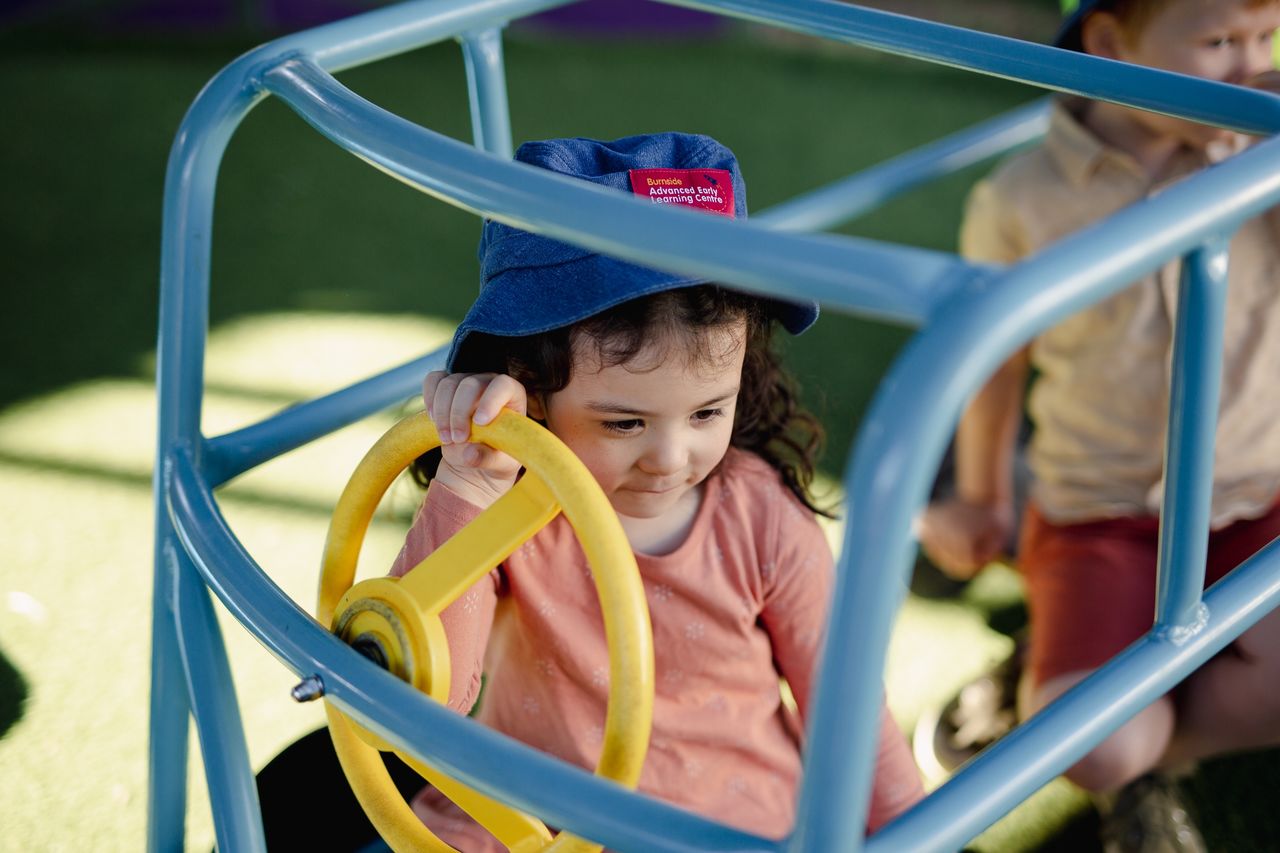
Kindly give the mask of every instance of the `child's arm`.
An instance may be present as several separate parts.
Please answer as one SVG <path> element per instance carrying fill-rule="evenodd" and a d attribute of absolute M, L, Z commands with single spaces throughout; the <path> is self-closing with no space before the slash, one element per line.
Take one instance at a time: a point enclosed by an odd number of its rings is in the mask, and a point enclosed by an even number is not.
<path fill-rule="evenodd" d="M 486 648 L 496 607 L 499 579 L 496 571 L 488 574 L 442 611 L 441 616 L 449 647 L 451 679 L 447 705 L 464 714 L 470 711 L 479 695 Z M 408 533 L 401 551 L 389 574 L 397 578 L 413 568 L 462 527 L 474 520 L 482 508 L 466 501 L 434 480 Z"/>
<path fill-rule="evenodd" d="M 821 641 L 833 584 L 834 572 L 830 546 L 812 515 L 788 494 L 797 513 L 809 516 L 799 524 L 790 518 L 780 527 L 771 576 L 767 582 L 761 620 L 769 634 L 779 672 L 787 681 L 802 717 L 807 720 L 811 690 L 821 648 Z M 925 796 L 921 780 L 906 740 L 882 699 L 881 720 L 867 830 L 872 833 Z"/>
<path fill-rule="evenodd" d="M 523 386 L 510 377 L 496 374 L 450 374 L 432 371 L 423 382 L 424 403 L 440 434 L 443 458 L 402 549 L 389 574 L 399 577 L 414 567 L 510 488 L 519 470 L 519 464 L 508 455 L 482 445 L 467 443 L 471 423 L 488 424 L 504 406 L 524 414 L 527 400 Z M 449 647 L 452 674 L 448 704 L 456 710 L 468 712 L 479 694 L 483 661 L 496 606 L 499 580 L 497 571 L 480 580 L 441 613 Z"/>
<path fill-rule="evenodd" d="M 956 491 L 951 498 L 929 505 L 921 520 L 920 537 L 923 550 L 942 571 L 959 579 L 968 579 L 1001 553 L 1016 523 L 1013 495 L 1013 467 L 1029 365 L 1028 351 L 1024 348 L 1005 362 L 972 399 L 962 417 L 954 440 Z M 994 179 L 978 182 L 968 199 L 960 234 L 960 252 L 967 260 L 1008 265 L 1029 253 L 1034 248 L 1018 210 L 1025 201 L 1010 196 L 1006 181 Z"/>
<path fill-rule="evenodd" d="M 1021 422 L 1024 393 L 1030 364 L 1025 348 L 1010 358 L 975 396 L 962 416 L 955 439 L 955 495 L 929 506 L 923 516 L 920 533 L 922 546 L 937 566 L 950 576 L 965 580 L 1000 555 L 1016 523 L 1014 503 L 1014 462 L 1017 437 Z"/>

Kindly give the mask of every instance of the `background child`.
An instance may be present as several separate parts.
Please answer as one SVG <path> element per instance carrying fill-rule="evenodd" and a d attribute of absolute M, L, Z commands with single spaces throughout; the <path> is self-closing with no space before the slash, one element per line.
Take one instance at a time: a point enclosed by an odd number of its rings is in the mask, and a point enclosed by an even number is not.
<path fill-rule="evenodd" d="M 1163 485 L 1161 440 L 1168 404 L 1169 362 L 1179 265 L 1175 263 L 1046 332 L 1008 361 L 976 396 L 961 420 L 956 439 L 957 496 L 927 509 L 921 541 L 936 564 L 958 576 L 970 576 L 993 557 L 1013 525 L 1011 458 L 1030 365 L 1038 372 L 1028 402 L 1035 428 L 1028 453 L 1035 480 L 1020 532 L 1019 561 L 1026 580 L 1031 627 L 1029 673 L 1023 684 L 1023 714 L 1040 709 L 1151 627 L 1154 609 L 1158 513 Z M 1106 103 L 1066 100 L 1056 105 L 1044 143 L 1003 163 L 971 196 L 961 236 L 963 254 L 983 261 L 1012 262 L 1237 150 L 1247 141 L 1230 132 Z M 1280 215 L 1276 210 L 1243 225 L 1230 244 L 1230 281 L 1206 583 L 1212 583 L 1280 533 L 1280 400 L 1274 385 L 1280 364 Z M 1271 614 L 1165 697 L 1143 711 L 1069 771 L 1068 777 L 1093 791 L 1113 791 L 1156 768 L 1175 768 L 1205 756 L 1280 744 L 1280 614 Z M 1237 84 L 1277 89 L 1271 42 L 1280 19 L 1276 0 L 1107 0 L 1081 3 L 1058 37 L 1059 45 L 1110 58 Z M 1167 788 L 1146 777 L 1122 795 L 1107 830 L 1116 842 L 1146 838 L 1147 849 L 1198 849 L 1199 840 Z"/>
<path fill-rule="evenodd" d="M 655 644 L 656 692 L 653 734 L 639 789 L 750 831 L 781 837 L 791 828 L 801 763 L 801 723 L 809 700 L 832 582 L 832 559 L 807 492 L 820 428 L 798 405 L 769 340 L 776 322 L 797 334 L 816 320 L 817 305 L 764 300 L 621 261 L 488 221 L 480 245 L 484 288 L 456 334 L 447 373 L 432 373 L 424 383 L 424 401 L 442 436 L 442 458 L 393 573 L 403 573 L 508 489 L 518 476 L 519 463 L 496 451 L 466 442 L 471 422 L 488 423 L 505 406 L 543 421 L 588 466 L 617 512 L 638 560 L 651 614 Z M 443 613 L 454 665 L 449 705 L 464 712 L 476 703 L 482 669 L 488 676 L 478 717 L 498 730 L 583 767 L 593 767 L 601 746 L 609 670 L 597 595 L 571 529 L 561 516 Z M 608 142 L 570 139 L 524 144 L 515 158 L 595 183 L 728 216 L 745 216 L 745 189 L 733 153 L 708 137 L 659 133 Z M 885 712 L 869 824 L 874 829 L 917 800 L 923 791 L 903 738 Z M 414 801 L 415 810 L 441 838 L 465 851 L 500 849 L 487 834 L 429 788 Z M 786 708 L 779 693 L 779 675 L 791 685 L 801 720 Z"/>

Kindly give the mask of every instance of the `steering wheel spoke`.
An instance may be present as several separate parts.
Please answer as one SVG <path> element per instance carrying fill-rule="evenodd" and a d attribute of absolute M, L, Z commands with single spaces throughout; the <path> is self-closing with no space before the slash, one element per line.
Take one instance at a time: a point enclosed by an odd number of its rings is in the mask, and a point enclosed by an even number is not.
<path fill-rule="evenodd" d="M 396 750 L 397 756 L 466 813 L 482 825 L 511 851 L 540 851 L 552 840 L 552 835 L 541 821 L 507 806 L 459 782 L 405 753 Z"/>
<path fill-rule="evenodd" d="M 527 472 L 509 491 L 405 574 L 399 581 L 427 613 L 438 614 L 553 519 L 560 511 L 559 503 L 543 481 L 535 474 Z"/>

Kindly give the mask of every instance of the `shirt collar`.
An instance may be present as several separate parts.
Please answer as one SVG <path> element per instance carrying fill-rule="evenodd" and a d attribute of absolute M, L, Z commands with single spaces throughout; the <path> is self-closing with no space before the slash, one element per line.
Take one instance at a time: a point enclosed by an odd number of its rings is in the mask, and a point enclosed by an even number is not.
<path fill-rule="evenodd" d="M 1111 161 L 1145 183 L 1146 179 L 1142 169 L 1135 159 L 1126 153 L 1105 144 L 1081 123 L 1080 117 L 1087 104 L 1085 98 L 1056 98 L 1052 105 L 1049 129 L 1045 142 L 1046 149 L 1064 175 L 1075 185 L 1084 186 L 1105 162 Z"/>
<path fill-rule="evenodd" d="M 1150 179 L 1136 160 L 1125 152 L 1103 142 L 1081 122 L 1080 118 L 1087 103 L 1086 99 L 1075 97 L 1054 99 L 1051 110 L 1049 130 L 1045 140 L 1045 147 L 1061 171 L 1074 185 L 1083 186 L 1094 176 L 1104 163 L 1112 162 L 1145 185 L 1150 184 Z M 1225 159 L 1248 145 L 1244 136 L 1230 141 L 1212 144 L 1203 152 L 1183 147 L 1175 154 L 1161 182 L 1163 184 Z"/>

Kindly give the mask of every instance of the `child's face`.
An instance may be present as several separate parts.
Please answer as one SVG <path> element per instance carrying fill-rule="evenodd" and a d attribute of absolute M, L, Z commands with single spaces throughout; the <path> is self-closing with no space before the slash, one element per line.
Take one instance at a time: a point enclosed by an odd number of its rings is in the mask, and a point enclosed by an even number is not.
<path fill-rule="evenodd" d="M 722 459 L 729 446 L 745 354 L 745 322 L 708 332 L 709 361 L 691 364 L 680 344 L 651 345 L 626 364 L 601 367 L 590 346 L 576 349 L 569 385 L 542 403 L 530 399 L 530 413 L 545 420 L 548 427 L 585 463 L 620 516 L 654 520 L 687 503 L 694 491 Z"/>
<path fill-rule="evenodd" d="M 1248 85 L 1258 76 L 1272 68 L 1272 38 L 1280 23 L 1280 2 L 1250 4 L 1242 0 L 1169 0 L 1136 31 L 1115 39 L 1115 59 L 1237 85 Z M 1203 145 L 1229 132 L 1176 119 L 1143 112 L 1140 120 L 1154 133 L 1175 136 L 1190 144 Z"/>

